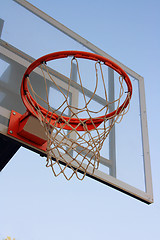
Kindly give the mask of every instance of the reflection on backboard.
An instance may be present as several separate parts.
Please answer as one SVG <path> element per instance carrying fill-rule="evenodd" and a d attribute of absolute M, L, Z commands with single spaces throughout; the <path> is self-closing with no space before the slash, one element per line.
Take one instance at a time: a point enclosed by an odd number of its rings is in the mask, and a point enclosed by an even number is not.
<path fill-rule="evenodd" d="M 21 81 L 24 74 L 29 65 L 36 59 L 48 53 L 67 50 L 77 50 L 95 53 L 111 60 L 117 64 L 129 75 L 133 88 L 133 93 L 128 113 L 126 114 L 120 124 L 116 124 L 112 129 L 106 139 L 100 152 L 100 161 L 99 168 L 93 172 L 87 170 L 86 175 L 98 181 L 121 191 L 148 204 L 153 202 L 149 148 L 144 85 L 144 79 L 139 75 L 69 29 L 35 7 L 25 0 L 16 0 L 11 2 L 10 9 L 5 10 L 5 3 L 3 7 L 2 19 L 0 23 L 1 36 L 0 43 L 0 118 L 1 148 L 5 150 L 1 152 L 0 168 L 3 169 L 7 163 L 20 147 L 23 146 L 36 152 L 42 156 L 46 156 L 45 146 L 46 142 L 46 137 L 38 138 L 38 142 L 44 140 L 44 144 L 41 148 L 36 144 L 29 140 L 24 140 L 24 136 L 20 137 L 13 133 L 12 126 L 8 129 L 10 117 L 16 118 L 26 112 L 26 108 L 22 102 L 20 94 Z M 48 62 L 47 66 L 51 75 L 55 80 L 58 87 L 54 87 L 50 80 L 47 79 L 46 86 L 48 93 L 48 97 L 50 104 L 53 109 L 57 109 L 60 105 L 68 91 L 68 95 L 69 102 L 76 106 L 83 107 L 84 100 L 77 71 L 77 67 L 74 62 L 72 76 L 73 83 L 69 90 L 68 89 L 69 70 L 71 65 L 70 60 L 60 59 L 56 61 Z M 111 103 L 114 101 L 119 92 L 119 87 L 118 74 L 108 67 L 106 67 L 103 72 L 105 76 L 108 99 Z M 90 70 L 90 67 L 87 62 L 81 64 L 81 58 L 80 63 L 84 89 L 87 100 L 92 96 L 95 85 L 95 71 Z M 32 84 L 37 94 L 46 100 L 47 98 L 44 88 L 45 88 L 43 74 L 38 67 L 32 74 Z M 103 106 L 106 103 L 104 91 L 102 94 L 103 81 L 99 81 L 95 98 L 89 109 L 96 109 Z M 22 22 L 14 30 L 14 36 L 18 35 L 18 40 L 13 38 L 14 12 L 23 14 Z M 69 117 L 71 113 L 64 105 L 64 111 L 63 116 Z M 34 126 L 29 124 L 26 127 L 31 134 L 34 132 Z M 30 36 L 36 36 L 31 38 L 22 33 L 25 25 L 25 31 L 30 31 Z M 47 44 L 42 44 L 45 42 L 44 38 L 49 32 L 50 38 Z M 43 30 L 43 36 L 40 36 L 40 25 Z M 39 38 L 39 44 L 35 42 L 34 38 Z M 11 12 L 12 14 L 5 14 L 5 12 Z M 59 98 L 60 92 L 64 93 Z M 79 113 L 80 117 L 86 117 Z M 43 101 L 39 103 L 43 106 Z M 65 164 L 62 160 L 61 165 Z M 39 132 L 42 130 L 40 126 Z"/>

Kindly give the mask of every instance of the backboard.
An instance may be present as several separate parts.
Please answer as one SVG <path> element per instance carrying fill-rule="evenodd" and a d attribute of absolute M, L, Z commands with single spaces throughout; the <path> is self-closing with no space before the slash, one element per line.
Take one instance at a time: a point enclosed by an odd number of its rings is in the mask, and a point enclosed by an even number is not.
<path fill-rule="evenodd" d="M 1 157 L 0 164 L 1 170 L 5 167 L 7 163 L 21 146 L 28 148 L 42 156 L 46 156 L 46 152 L 30 142 L 26 142 L 7 133 L 9 124 L 10 117 L 13 112 L 21 114 L 24 114 L 26 110 L 22 102 L 20 94 L 20 88 L 23 75 L 26 69 L 35 59 L 52 52 L 67 50 L 77 50 L 95 53 L 105 57 L 111 60 L 117 64 L 129 75 L 133 88 L 133 94 L 129 110 L 120 124 L 115 125 L 107 138 L 101 151 L 100 164 L 99 169 L 92 173 L 88 171 L 87 176 L 149 204 L 153 202 L 152 184 L 148 136 L 144 81 L 143 77 L 138 74 L 91 43 L 40 10 L 25 0 L 16 0 L 11 2 L 10 9 L 6 8 L 8 0 L 6 0 L 2 7 L 2 12 L 0 24 L 1 35 L 0 44 L 0 92 L 0 122 L 1 144 Z M 51 75 L 55 78 L 58 85 L 64 93 L 67 91 L 68 71 L 70 65 L 70 61 L 67 62 L 58 60 L 58 62 L 48 64 Z M 75 83 L 72 86 L 69 92 L 70 102 L 76 106 L 82 102 L 82 98 L 80 90 L 80 83 L 77 74 L 76 64 L 73 64 L 73 70 L 72 77 Z M 118 90 L 118 86 L 117 75 L 108 66 L 105 71 L 108 87 L 109 101 L 113 101 Z M 93 81 L 94 77 L 86 62 L 82 67 L 83 78 L 87 79 L 84 83 L 84 87 L 87 97 L 91 96 L 93 91 Z M 41 96 L 44 94 L 43 77 L 42 73 L 38 69 L 33 72 L 34 85 Z M 53 107 L 57 107 L 60 103 L 59 91 L 50 84 L 47 79 L 47 87 L 49 90 L 49 97 L 54 96 L 53 103 Z M 101 87 L 100 85 L 94 100 L 94 106 L 104 105 L 105 101 L 101 91 Z M 23 16 L 19 22 L 17 22 L 15 16 L 18 13 Z M 69 112 L 66 111 L 64 115 L 69 116 Z"/>

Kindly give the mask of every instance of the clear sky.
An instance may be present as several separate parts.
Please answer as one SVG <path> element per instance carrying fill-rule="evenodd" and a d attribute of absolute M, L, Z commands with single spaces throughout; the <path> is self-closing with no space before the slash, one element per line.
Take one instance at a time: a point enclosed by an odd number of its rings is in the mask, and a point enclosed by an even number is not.
<path fill-rule="evenodd" d="M 160 0 L 125 0 L 117 1 L 101 0 L 97 1 L 93 0 L 83 0 L 79 1 L 67 0 L 57 0 L 53 1 L 49 0 L 30 0 L 30 2 L 57 20 L 106 52 L 144 77 L 145 83 L 148 124 L 153 183 L 154 197 L 154 203 L 150 205 L 145 204 L 129 197 L 100 183 L 87 178 L 82 182 L 74 179 L 67 183 L 63 176 L 55 178 L 51 172 L 45 166 L 45 161 L 34 153 L 22 148 L 17 153 L 6 167 L 0 174 L 0 240 L 9 236 L 18 240 L 67 239 L 88 240 L 86 239 L 136 240 L 143 239 L 148 240 L 152 239 L 157 240 L 160 238 L 160 189 L 159 185 L 160 181 L 160 164 L 159 157 L 160 153 L 159 138 L 160 133 L 159 126 L 159 93 L 160 85 L 159 81 L 160 71 L 159 62 L 160 49 L 159 45 L 160 41 L 160 13 L 159 15 L 160 4 Z M 55 47 L 51 45 L 52 36 L 50 26 L 45 30 L 42 22 L 42 29 L 46 32 L 43 32 L 42 37 L 44 45 L 41 48 L 37 40 L 39 36 L 37 32 L 32 25 L 32 19 L 27 23 L 23 19 L 23 11 L 15 13 L 12 0 L 0 0 L 0 18 L 8 18 L 13 20 L 12 29 L 5 23 L 2 39 L 7 40 L 14 45 L 27 52 L 34 57 L 39 57 L 46 51 L 50 51 Z M 24 24 L 30 24 L 34 29 L 29 32 Z M 25 44 L 21 41 L 25 38 Z M 34 53 L 32 47 L 35 46 Z"/>

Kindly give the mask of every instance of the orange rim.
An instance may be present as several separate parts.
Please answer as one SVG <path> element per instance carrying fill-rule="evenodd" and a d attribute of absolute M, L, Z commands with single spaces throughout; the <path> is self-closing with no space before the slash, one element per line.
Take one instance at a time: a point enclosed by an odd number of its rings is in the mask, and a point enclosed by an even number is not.
<path fill-rule="evenodd" d="M 85 121 L 85 125 L 87 125 L 87 129 L 90 130 L 94 128 L 99 126 L 104 120 L 105 119 L 109 119 L 113 118 L 117 115 L 124 109 L 128 106 L 130 100 L 132 95 L 132 85 L 128 75 L 126 73 L 122 68 L 112 61 L 102 56 L 93 53 L 78 51 L 62 51 L 60 52 L 56 52 L 43 56 L 40 58 L 36 60 L 29 66 L 25 72 L 22 80 L 21 89 L 21 94 L 22 100 L 27 109 L 32 115 L 36 116 L 35 110 L 35 106 L 39 105 L 38 106 L 44 116 L 47 116 L 47 120 L 50 120 L 50 116 L 51 118 L 51 125 L 53 121 L 53 125 L 58 118 L 59 120 L 59 116 L 55 113 L 49 112 L 35 101 L 31 95 L 28 88 L 27 82 L 27 78 L 33 70 L 39 66 L 44 62 L 46 62 L 62 58 L 66 58 L 70 56 L 72 56 L 76 58 L 82 58 L 94 61 L 99 61 L 116 71 L 117 73 L 123 77 L 128 89 L 127 91 L 130 95 L 130 98 L 128 98 L 128 95 L 120 107 L 112 112 L 105 115 L 94 118 L 91 119 L 93 120 L 82 118 L 80 119 L 61 116 L 61 120 L 60 123 L 57 123 L 57 127 L 62 127 L 69 130 L 73 129 L 64 123 L 69 121 L 69 124 L 78 131 L 85 130 L 81 124 L 80 123 Z M 94 124 L 96 126 L 93 126 L 93 122 Z"/>

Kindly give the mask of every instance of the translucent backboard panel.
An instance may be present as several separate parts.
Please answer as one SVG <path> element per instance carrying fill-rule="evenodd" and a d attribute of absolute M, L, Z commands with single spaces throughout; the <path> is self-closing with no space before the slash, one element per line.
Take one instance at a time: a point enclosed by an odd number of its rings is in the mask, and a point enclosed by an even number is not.
<path fill-rule="evenodd" d="M 118 64 L 126 71 L 130 78 L 133 88 L 133 93 L 129 110 L 120 123 L 116 124 L 105 141 L 101 150 L 100 165 L 98 169 L 93 173 L 88 171 L 87 176 L 121 191 L 138 199 L 147 203 L 153 202 L 148 136 L 145 100 L 144 81 L 142 77 L 113 58 L 66 27 L 36 8 L 26 1 L 11 1 L 7 0 L 2 3 L 1 17 L 4 21 L 0 43 L 0 130 L 2 135 L 13 139 L 19 142 L 24 146 L 42 155 L 47 155 L 44 151 L 36 148 L 29 144 L 9 136 L 7 132 L 11 109 L 23 115 L 26 110 L 21 100 L 20 92 L 20 88 L 23 75 L 26 69 L 35 59 L 52 52 L 64 50 L 78 50 L 96 53 L 110 59 Z M 70 78 L 71 58 L 50 61 L 47 65 L 52 76 L 53 76 L 62 92 L 66 94 L 68 86 L 68 79 Z M 89 99 L 92 95 L 96 84 L 95 71 L 95 63 L 89 63 L 85 59 L 78 60 L 86 98 Z M 119 93 L 119 85 L 118 74 L 113 72 L 109 67 L 102 66 L 107 89 L 110 100 L 117 97 Z M 80 81 L 76 67 L 74 71 L 73 81 L 69 93 L 69 98 L 71 103 L 80 107 L 84 107 L 84 100 L 80 85 Z M 61 103 L 63 97 L 60 93 L 60 90 L 47 79 L 47 87 L 49 94 L 49 100 L 52 107 L 57 108 Z M 39 68 L 31 75 L 33 86 L 42 98 L 46 98 L 44 87 L 43 75 Z M 90 106 L 93 111 L 105 105 L 105 94 L 102 90 L 103 84 L 99 75 L 99 80 L 96 94 Z M 21 21 L 17 21 L 15 17 L 17 13 L 21 16 Z M 70 112 L 67 109 L 64 113 L 65 116 L 70 116 Z M 85 117 L 81 112 L 79 117 Z M 10 8 L 8 8 L 8 1 L 10 2 Z"/>

